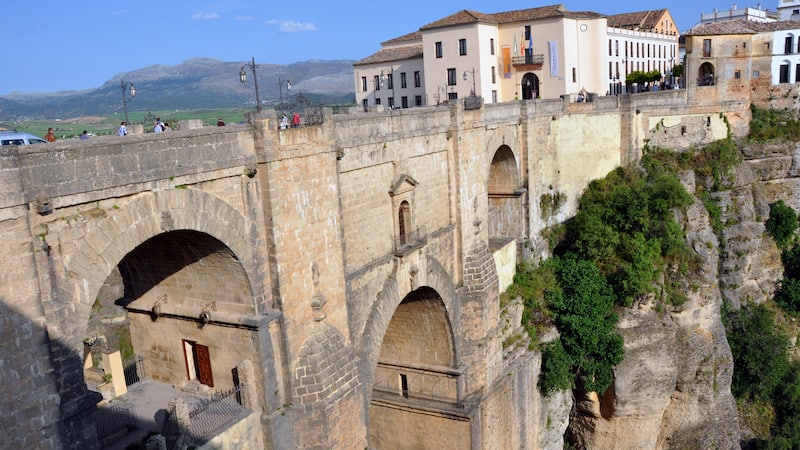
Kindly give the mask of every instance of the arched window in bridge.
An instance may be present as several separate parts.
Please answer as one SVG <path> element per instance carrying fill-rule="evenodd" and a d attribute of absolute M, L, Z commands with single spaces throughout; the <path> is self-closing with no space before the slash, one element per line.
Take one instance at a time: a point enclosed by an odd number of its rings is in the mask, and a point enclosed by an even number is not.
<path fill-rule="evenodd" d="M 412 233 L 411 210 L 409 202 L 404 200 L 401 203 L 398 210 L 398 235 L 400 246 L 404 246 L 412 242 L 413 238 Z"/>
<path fill-rule="evenodd" d="M 410 176 L 405 174 L 401 174 L 395 179 L 389 192 L 391 199 L 394 218 L 394 252 L 398 255 L 402 255 L 409 252 L 423 244 L 425 239 L 425 235 L 424 228 L 415 223 L 413 214 L 417 181 Z"/>

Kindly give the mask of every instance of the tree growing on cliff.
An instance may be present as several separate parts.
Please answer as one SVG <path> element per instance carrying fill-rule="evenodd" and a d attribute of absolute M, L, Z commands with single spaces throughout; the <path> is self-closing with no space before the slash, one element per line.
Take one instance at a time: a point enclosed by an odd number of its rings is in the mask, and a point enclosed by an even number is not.
<path fill-rule="evenodd" d="M 691 198 L 675 176 L 665 173 L 648 173 L 636 167 L 620 167 L 601 180 L 593 181 L 581 198 L 577 215 L 567 223 L 567 237 L 556 249 L 557 253 L 575 252 L 579 258 L 591 260 L 608 279 L 621 304 L 629 307 L 636 298 L 655 290 L 657 282 L 668 265 L 686 265 L 690 253 L 683 239 L 683 233 L 673 216 L 673 210 L 690 204 Z"/>
<path fill-rule="evenodd" d="M 767 230 L 782 251 L 781 257 L 784 267 L 784 276 L 779 283 L 774 295 L 774 301 L 788 312 L 795 315 L 800 313 L 800 245 L 797 238 L 798 216 L 796 212 L 782 201 L 779 200 L 770 206 L 770 214 L 765 224 Z"/>
<path fill-rule="evenodd" d="M 738 398 L 753 400 L 769 400 L 789 371 L 789 360 L 787 352 L 789 344 L 788 336 L 776 329 L 773 312 L 763 305 L 745 305 L 740 310 L 731 312 L 727 318 L 727 337 L 734 360 L 734 369 L 731 391 Z"/>
<path fill-rule="evenodd" d="M 614 292 L 592 261 L 578 259 L 573 253 L 550 261 L 554 268 L 558 284 L 544 293 L 548 306 L 554 314 L 556 326 L 560 334 L 559 341 L 547 347 L 543 359 L 543 374 L 540 385 L 544 393 L 575 386 L 575 376 L 580 377 L 585 390 L 603 393 L 613 382 L 613 367 L 621 362 L 624 354 L 622 337 L 614 329 L 618 319 L 613 310 L 615 299 Z"/>
<path fill-rule="evenodd" d="M 795 241 L 795 236 L 798 225 L 798 217 L 796 212 L 790 207 L 785 204 L 782 199 L 770 205 L 770 214 L 765 224 L 766 229 L 776 242 L 779 248 L 786 249 L 790 247 Z"/>

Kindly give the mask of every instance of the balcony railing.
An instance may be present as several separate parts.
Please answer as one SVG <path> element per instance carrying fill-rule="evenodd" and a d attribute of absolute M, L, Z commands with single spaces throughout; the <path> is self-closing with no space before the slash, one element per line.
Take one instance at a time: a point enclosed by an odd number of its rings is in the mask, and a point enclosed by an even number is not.
<path fill-rule="evenodd" d="M 512 57 L 512 65 L 516 66 L 521 65 L 542 65 L 544 61 L 544 54 L 530 54 L 528 55 L 520 56 L 516 56 Z"/>
<path fill-rule="evenodd" d="M 396 256 L 403 256 L 423 246 L 427 243 L 427 228 L 424 226 L 419 226 L 411 232 L 408 232 L 403 235 L 397 236 L 395 237 L 394 252 Z"/>

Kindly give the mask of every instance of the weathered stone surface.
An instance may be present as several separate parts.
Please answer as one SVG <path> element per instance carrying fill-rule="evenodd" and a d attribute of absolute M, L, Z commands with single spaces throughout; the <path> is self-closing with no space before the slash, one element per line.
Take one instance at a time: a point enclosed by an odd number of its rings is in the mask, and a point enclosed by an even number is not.
<path fill-rule="evenodd" d="M 528 249 L 544 249 L 541 229 L 572 217 L 587 183 L 624 163 L 635 161 L 656 123 L 688 123 L 699 130 L 691 145 L 711 141 L 726 128 L 716 105 L 690 106 L 679 93 L 601 99 L 578 110 L 561 101 L 512 102 L 465 111 L 460 104 L 374 114 L 326 115 L 323 125 L 278 131 L 272 111 L 248 115 L 248 125 L 179 130 L 162 135 L 103 136 L 86 143 L 61 141 L 43 148 L 27 148 L 0 155 L 0 185 L 20 191 L 0 194 L 0 258 L 8 266 L 0 274 L 0 298 L 9 313 L 0 315 L 0 375 L 8 390 L 3 398 L 5 442 L 21 448 L 94 448 L 93 399 L 83 384 L 82 355 L 92 306 L 98 297 L 119 295 L 131 316 L 133 348 L 147 354 L 144 365 L 158 378 L 180 386 L 197 380 L 227 388 L 234 383 L 236 366 L 245 358 L 254 362 L 262 442 L 275 448 L 363 448 L 371 445 L 369 437 L 391 432 L 388 443 L 414 431 L 392 425 L 423 420 L 432 403 L 440 425 L 426 428 L 428 433 L 445 432 L 441 440 L 491 450 L 510 448 L 560 448 L 572 401 L 567 394 L 543 399 L 536 389 L 540 361 L 536 353 L 503 360 L 497 271 L 489 244 L 493 234 Z M 651 311 L 625 318 L 631 333 L 655 333 L 651 319 L 660 318 L 674 342 L 700 346 L 699 359 L 669 354 L 654 337 L 631 342 L 631 349 L 675 358 L 676 372 L 650 370 L 657 379 L 705 394 L 710 374 L 721 372 L 708 364 L 725 356 L 713 321 L 714 297 L 705 294 L 667 320 Z M 662 395 L 669 390 L 640 382 L 633 367 L 631 375 L 620 374 L 617 410 L 629 419 L 619 430 L 648 419 L 660 402 L 641 401 L 640 395 Z M 405 356 L 435 353 L 416 361 L 400 361 L 400 369 L 375 382 L 383 342 L 416 332 L 425 348 L 394 353 Z M 391 399 L 408 413 L 371 418 L 375 386 L 409 386 L 439 377 L 447 385 Z M 398 327 L 389 327 L 402 301 L 417 301 L 424 290 L 429 311 Z M 741 128 L 748 105 L 728 102 L 725 109 Z M 100 293 L 107 279 L 118 270 L 125 288 Z M 565 201 L 542 214 L 539 198 L 556 194 Z M 390 192 L 401 177 L 417 180 L 404 192 Z M 36 199 L 49 199 L 53 209 L 46 214 L 37 208 Z M 411 220 L 399 222 L 398 206 L 404 201 Z M 698 397 L 692 420 L 707 406 L 706 397 Z M 609 411 L 600 399 L 594 413 L 604 420 Z M 688 426 L 677 424 L 665 436 L 677 435 Z M 435 340 L 444 329 L 451 340 Z"/>

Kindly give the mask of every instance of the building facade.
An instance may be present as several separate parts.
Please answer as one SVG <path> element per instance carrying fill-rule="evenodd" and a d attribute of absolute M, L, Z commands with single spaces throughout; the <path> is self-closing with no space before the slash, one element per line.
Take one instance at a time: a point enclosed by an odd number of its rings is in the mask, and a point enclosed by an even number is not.
<path fill-rule="evenodd" d="M 760 3 L 755 7 L 750 7 L 749 5 L 744 8 L 738 8 L 736 4 L 732 5 L 731 9 L 724 11 L 720 11 L 715 8 L 709 13 L 701 12 L 700 20 L 699 24 L 703 24 L 735 20 L 747 20 L 755 22 L 774 22 L 780 20 L 789 20 L 788 17 L 784 18 L 779 4 L 778 12 L 762 9 Z M 780 3 L 800 5 L 800 1 L 792 0 L 788 1 L 784 0 Z M 784 5 L 784 12 L 789 7 Z M 798 9 L 799 6 L 793 7 Z"/>
<path fill-rule="evenodd" d="M 696 26 L 686 37 L 686 72 L 689 98 L 700 99 L 712 97 L 719 99 L 749 99 L 756 103 L 766 102 L 776 106 L 790 106 L 774 104 L 775 99 L 792 99 L 787 93 L 800 81 L 800 23 L 792 21 L 766 22 L 756 22 L 744 20 L 736 20 Z"/>
<path fill-rule="evenodd" d="M 677 85 L 677 80 L 671 76 L 674 66 L 681 63 L 678 43 L 679 31 L 668 9 L 656 10 L 614 15 L 607 18 L 608 49 L 607 92 L 613 94 L 623 93 L 628 91 L 625 81 L 627 76 L 636 71 L 647 72 L 658 70 L 663 74 L 665 84 L 671 86 Z"/>
<path fill-rule="evenodd" d="M 542 7 L 487 14 L 466 9 L 423 26 L 416 32 L 383 43 L 380 51 L 353 64 L 357 101 L 365 110 L 372 106 L 401 108 L 436 104 L 472 96 L 482 97 L 484 103 L 495 103 L 523 99 L 551 99 L 567 96 L 575 100 L 579 94 L 611 95 L 623 92 L 624 77 L 634 70 L 659 70 L 666 74 L 678 61 L 678 31 L 667 9 L 607 17 L 595 12 L 570 12 L 560 5 Z M 401 91 L 398 95 L 397 76 L 413 74 L 414 88 L 421 91 Z"/>
<path fill-rule="evenodd" d="M 365 111 L 371 106 L 381 106 L 392 109 L 424 106 L 428 104 L 424 94 L 422 38 L 418 31 L 382 43 L 382 50 L 355 63 L 354 66 L 356 102 L 363 107 Z"/>
<path fill-rule="evenodd" d="M 777 11 L 780 21 L 797 20 L 800 16 L 800 0 L 778 0 L 778 4 Z"/>

